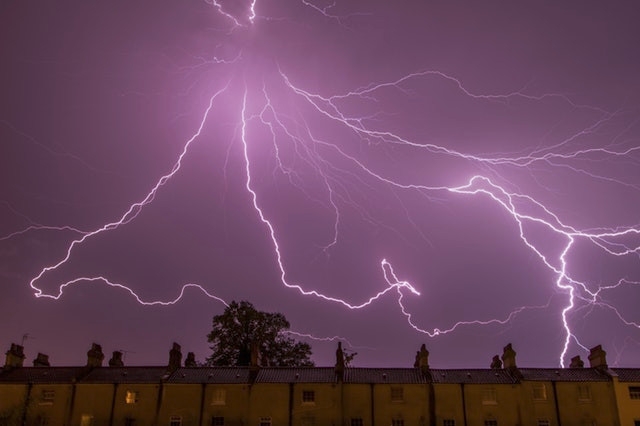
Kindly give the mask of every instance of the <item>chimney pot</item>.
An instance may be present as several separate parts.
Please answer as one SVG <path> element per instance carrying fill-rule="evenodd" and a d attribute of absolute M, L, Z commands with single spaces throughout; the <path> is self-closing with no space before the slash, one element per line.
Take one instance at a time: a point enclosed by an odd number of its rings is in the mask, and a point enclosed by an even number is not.
<path fill-rule="evenodd" d="M 6 353 L 5 368 L 9 368 L 22 367 L 25 358 L 23 346 L 13 343 L 12 342 L 10 349 Z"/>
<path fill-rule="evenodd" d="M 38 353 L 36 358 L 33 361 L 33 366 L 36 367 L 49 367 L 50 365 L 49 359 L 48 355 L 42 353 Z"/>
<path fill-rule="evenodd" d="M 511 343 L 508 343 L 503 349 L 502 361 L 505 369 L 517 369 L 516 360 L 516 353 L 513 349 Z"/>
<path fill-rule="evenodd" d="M 124 363 L 122 358 L 123 354 L 121 351 L 113 351 L 112 356 L 108 363 L 110 367 L 123 367 Z"/>
<path fill-rule="evenodd" d="M 604 369 L 608 368 L 606 358 L 606 351 L 603 350 L 601 345 L 598 345 L 590 349 L 589 360 L 591 368 L 604 368 Z"/>
<path fill-rule="evenodd" d="M 180 367 L 182 360 L 181 346 L 178 343 L 174 342 L 171 350 L 169 356 L 169 363 L 168 367 L 170 371 L 174 371 Z"/>
<path fill-rule="evenodd" d="M 584 366 L 584 361 L 582 361 L 580 356 L 578 355 L 571 358 L 570 368 L 583 368 Z"/>
<path fill-rule="evenodd" d="M 197 362 L 196 364 L 195 356 L 194 352 L 188 352 L 187 356 L 185 360 L 184 365 L 186 367 L 192 368 L 193 367 L 197 367 Z"/>
<path fill-rule="evenodd" d="M 92 343 L 92 347 L 87 353 L 87 366 L 92 368 L 97 367 L 101 367 L 104 359 L 104 354 L 103 354 L 101 345 L 96 343 Z"/>

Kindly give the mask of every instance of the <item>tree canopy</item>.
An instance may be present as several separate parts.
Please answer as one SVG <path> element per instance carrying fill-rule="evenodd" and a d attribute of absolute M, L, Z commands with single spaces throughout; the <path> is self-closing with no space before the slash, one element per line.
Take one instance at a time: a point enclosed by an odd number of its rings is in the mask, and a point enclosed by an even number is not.
<path fill-rule="evenodd" d="M 260 364 L 268 366 L 313 366 L 311 359 L 311 348 L 309 344 L 297 341 L 286 334 L 291 325 L 282 313 L 270 313 L 259 311 L 248 301 L 233 301 L 227 306 L 222 314 L 213 316 L 213 329 L 207 336 L 213 352 L 207 359 L 207 364 L 214 366 L 250 366 L 252 349 L 257 350 Z"/>

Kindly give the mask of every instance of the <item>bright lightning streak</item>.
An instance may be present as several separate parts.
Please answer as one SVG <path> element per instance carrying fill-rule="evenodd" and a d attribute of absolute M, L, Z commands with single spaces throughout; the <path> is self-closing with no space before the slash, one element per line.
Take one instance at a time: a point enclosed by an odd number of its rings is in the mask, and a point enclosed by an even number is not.
<path fill-rule="evenodd" d="M 615 140 L 608 145 L 588 148 L 573 148 L 579 139 L 596 133 L 620 114 L 599 108 L 577 103 L 564 94 L 547 93 L 535 96 L 526 93 L 524 89 L 504 94 L 482 94 L 470 90 L 457 77 L 435 70 L 411 73 L 389 82 L 377 82 L 340 95 L 323 96 L 294 85 L 288 75 L 278 69 L 283 86 L 291 95 L 300 99 L 321 117 L 361 139 L 387 145 L 402 146 L 423 151 L 431 155 L 457 159 L 488 170 L 494 175 L 476 174 L 466 179 L 465 183 L 429 185 L 425 183 L 399 180 L 372 166 L 334 141 L 327 141 L 315 135 L 303 118 L 281 111 L 272 99 L 268 85 L 264 82 L 260 91 L 250 91 L 248 83 L 243 82 L 242 104 L 238 115 L 246 191 L 250 197 L 252 206 L 267 231 L 282 285 L 304 296 L 310 296 L 351 309 L 363 309 L 396 290 L 400 311 L 414 330 L 432 337 L 453 332 L 461 326 L 507 324 L 525 310 L 547 308 L 549 304 L 541 306 L 519 306 L 502 318 L 476 319 L 455 322 L 446 328 L 426 328 L 418 326 L 403 302 L 406 294 L 422 296 L 409 281 L 399 280 L 390 262 L 382 258 L 380 265 L 387 286 L 356 303 L 312 289 L 289 279 L 276 226 L 264 211 L 252 177 L 253 165 L 250 154 L 253 144 L 248 125 L 265 127 L 271 137 L 278 169 L 296 186 L 297 178 L 295 170 L 287 166 L 280 156 L 281 138 L 290 141 L 304 164 L 320 176 L 334 217 L 331 238 L 323 249 L 327 251 L 338 243 L 340 223 L 340 201 L 353 204 L 336 175 L 346 175 L 358 179 L 355 170 L 375 181 L 400 191 L 416 191 L 422 195 L 449 194 L 464 197 L 486 197 L 506 212 L 516 226 L 520 240 L 555 277 L 555 288 L 567 298 L 561 312 L 564 340 L 558 363 L 563 366 L 571 341 L 584 348 L 572 331 L 570 318 L 578 302 L 611 310 L 624 325 L 640 329 L 638 322 L 626 319 L 614 306 L 603 299 L 601 293 L 615 289 L 623 285 L 639 285 L 634 281 L 623 277 L 615 284 L 601 286 L 592 291 L 587 282 L 572 276 L 568 260 L 577 242 L 586 243 L 613 257 L 640 255 L 640 242 L 636 242 L 640 236 L 640 226 L 594 229 L 582 229 L 567 223 L 549 207 L 532 196 L 503 183 L 498 168 L 506 166 L 527 169 L 538 164 L 562 168 L 596 179 L 640 189 L 639 185 L 574 166 L 571 161 L 598 156 L 607 159 L 628 157 L 640 152 L 640 146 L 616 145 Z M 370 117 L 354 117 L 341 107 L 341 103 L 351 99 L 376 100 L 380 90 L 392 89 L 405 93 L 403 86 L 414 80 L 435 78 L 455 87 L 464 96 L 475 100 L 507 103 L 515 99 L 536 102 L 550 100 L 561 101 L 572 108 L 588 111 L 598 116 L 592 124 L 550 146 L 533 148 L 517 155 L 487 155 L 471 154 L 436 143 L 419 142 L 390 131 L 369 127 Z M 141 305 L 169 305 L 177 303 L 189 288 L 198 289 L 208 297 L 227 305 L 225 301 L 195 283 L 184 284 L 177 297 L 169 301 L 145 301 L 126 285 L 113 282 L 104 276 L 78 277 L 59 285 L 57 294 L 46 294 L 38 282 L 47 274 L 69 262 L 74 250 L 87 240 L 130 223 L 154 200 L 159 190 L 178 173 L 191 144 L 200 136 L 218 96 L 230 90 L 230 81 L 211 96 L 196 131 L 186 142 L 171 170 L 160 178 L 142 200 L 132 204 L 119 219 L 108 223 L 92 231 L 83 231 L 74 227 L 35 224 L 1 237 L 0 241 L 36 230 L 69 231 L 81 235 L 70 243 L 63 258 L 56 263 L 43 268 L 29 283 L 36 297 L 59 299 L 67 287 L 84 282 L 99 282 L 127 292 Z M 218 0 L 207 0 L 219 14 L 233 24 L 234 28 L 251 26 L 257 18 L 257 0 L 248 1 L 245 15 L 235 16 Z M 536 242 L 528 228 L 535 225 L 561 240 L 559 253 L 550 253 Z M 339 16 L 329 13 L 336 3 L 322 7 L 307 1 L 301 3 L 328 18 L 340 20 Z M 328 149 L 354 168 L 348 171 L 318 152 L 317 147 Z M 221 66 L 235 66 L 243 60 L 240 53 L 233 61 L 215 59 L 211 62 Z M 288 332 L 293 335 L 320 340 L 334 340 L 338 337 L 320 338 L 297 332 Z M 255 113 L 250 111 L 249 98 L 261 104 Z"/>

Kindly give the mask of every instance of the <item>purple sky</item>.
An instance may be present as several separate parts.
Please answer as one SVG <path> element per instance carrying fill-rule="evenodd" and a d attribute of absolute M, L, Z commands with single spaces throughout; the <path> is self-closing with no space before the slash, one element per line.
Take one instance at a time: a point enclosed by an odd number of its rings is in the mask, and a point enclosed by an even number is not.
<path fill-rule="evenodd" d="M 106 353 L 123 349 L 127 365 L 165 364 L 173 340 L 202 360 L 209 354 L 206 334 L 225 304 L 190 286 L 173 306 L 143 306 L 135 300 L 173 302 L 186 284 L 196 284 L 223 301 L 248 299 L 261 310 L 284 312 L 296 332 L 326 338 L 337 336 L 358 353 L 356 366 L 410 366 L 421 343 L 427 343 L 433 367 L 488 367 L 491 357 L 512 341 L 520 366 L 555 366 L 599 343 L 608 351 L 610 366 L 638 366 L 640 357 L 640 191 L 640 15 L 637 2 L 385 1 L 336 1 L 256 0 L 254 19 L 250 19 L 249 2 L 221 1 L 220 8 L 203 0 L 120 1 L 3 2 L 0 6 L 0 171 L 0 313 L 0 350 L 29 333 L 25 346 L 29 364 L 38 351 L 48 353 L 54 365 L 83 364 L 91 342 L 101 343 Z M 332 365 L 336 342 L 311 339 L 316 365 Z M 367 306 L 350 310 L 379 293 L 386 292 Z"/>

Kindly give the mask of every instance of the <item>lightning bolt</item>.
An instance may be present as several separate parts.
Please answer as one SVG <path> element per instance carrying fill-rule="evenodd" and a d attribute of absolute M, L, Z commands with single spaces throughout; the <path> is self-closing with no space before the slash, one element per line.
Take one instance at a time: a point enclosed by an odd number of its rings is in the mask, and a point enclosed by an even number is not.
<path fill-rule="evenodd" d="M 179 302 L 188 288 L 201 291 L 204 295 L 226 305 L 225 301 L 198 284 L 184 283 L 175 299 L 167 301 L 142 299 L 127 285 L 111 281 L 106 276 L 81 276 L 60 284 L 56 293 L 46 293 L 39 282 L 49 273 L 65 265 L 77 249 L 87 241 L 131 223 L 155 198 L 160 189 L 179 172 L 190 146 L 198 140 L 213 108 L 220 95 L 240 86 L 242 103 L 237 115 L 243 163 L 244 185 L 256 214 L 268 234 L 282 285 L 304 296 L 313 297 L 354 310 L 365 308 L 386 296 L 395 295 L 401 313 L 413 329 L 430 337 L 451 333 L 464 326 L 505 325 L 525 310 L 548 308 L 550 304 L 517 307 L 501 318 L 461 320 L 446 327 L 428 328 L 417 324 L 404 303 L 404 296 L 421 297 L 421 293 L 409 281 L 400 279 L 387 259 L 378 260 L 385 285 L 357 303 L 306 286 L 289 278 L 279 231 L 261 204 L 261 196 L 254 184 L 250 125 L 266 129 L 271 139 L 277 170 L 289 179 L 289 183 L 304 192 L 303 179 L 280 153 L 285 143 L 289 143 L 298 160 L 319 177 L 326 195 L 326 201 L 306 192 L 309 199 L 329 206 L 333 218 L 331 235 L 322 249 L 328 254 L 339 242 L 341 223 L 341 203 L 358 209 L 365 220 L 379 224 L 374 217 L 357 203 L 344 181 L 350 179 L 365 187 L 374 182 L 400 192 L 414 192 L 432 201 L 447 194 L 462 198 L 483 197 L 502 209 L 514 224 L 521 242 L 555 278 L 553 285 L 565 299 L 560 315 L 564 339 L 558 362 L 562 367 L 572 342 L 585 349 L 572 329 L 571 316 L 583 309 L 598 307 L 612 311 L 622 324 L 640 330 L 640 323 L 626 318 L 604 295 L 624 286 L 638 286 L 640 282 L 624 276 L 614 283 L 597 285 L 576 277 L 571 272 L 570 259 L 578 243 L 587 245 L 610 257 L 640 257 L 640 225 L 634 225 L 585 229 L 567 222 L 546 203 L 510 183 L 504 174 L 507 167 L 535 175 L 535 167 L 565 170 L 595 180 L 640 190 L 637 183 L 598 171 L 594 164 L 623 160 L 636 165 L 640 146 L 636 141 L 623 137 L 635 121 L 606 144 L 584 148 L 580 143 L 585 137 L 597 135 L 622 116 L 624 111 L 611 111 L 573 101 L 569 96 L 560 93 L 528 94 L 525 88 L 505 94 L 476 93 L 455 76 L 436 70 L 425 70 L 404 75 L 390 81 L 376 82 L 344 93 L 327 96 L 301 88 L 277 65 L 273 71 L 279 85 L 276 89 L 264 77 L 260 90 L 254 90 L 245 77 L 251 70 L 242 68 L 243 54 L 232 60 L 194 58 L 204 64 L 239 67 L 243 71 L 228 81 L 210 97 L 197 129 L 184 143 L 182 151 L 169 171 L 158 179 L 150 190 L 115 220 L 89 231 L 67 225 L 57 226 L 30 222 L 29 226 L 1 237 L 1 241 L 39 230 L 71 232 L 76 235 L 59 261 L 44 267 L 29 283 L 36 297 L 58 300 L 68 287 L 82 283 L 101 283 L 129 293 L 141 305 L 170 305 Z M 573 134 L 550 145 L 529 148 L 526 152 L 487 154 L 470 153 L 449 147 L 444 143 L 425 143 L 376 126 L 375 115 L 354 116 L 344 104 L 354 101 L 381 103 L 381 92 L 391 90 L 407 96 L 412 94 L 406 85 L 432 78 L 451 87 L 463 96 L 474 101 L 498 103 L 556 101 L 576 110 L 585 111 L 596 117 L 591 123 Z M 432 184 L 395 177 L 345 147 L 341 141 L 326 140 L 313 129 L 299 109 L 292 111 L 278 106 L 272 94 L 285 89 L 288 95 L 343 131 L 361 145 L 409 148 L 433 157 L 450 159 L 468 164 L 481 171 L 459 181 Z M 233 14 L 220 0 L 205 0 L 235 29 L 251 26 L 259 17 L 257 0 L 248 1 L 242 15 Z M 343 22 L 346 17 L 332 14 L 335 3 L 322 6 L 303 0 L 302 4 L 325 17 Z M 534 227 L 561 241 L 554 253 L 544 247 L 535 238 Z M 309 334 L 290 331 L 292 335 L 323 340 L 334 340 L 339 337 L 316 338 Z"/>

